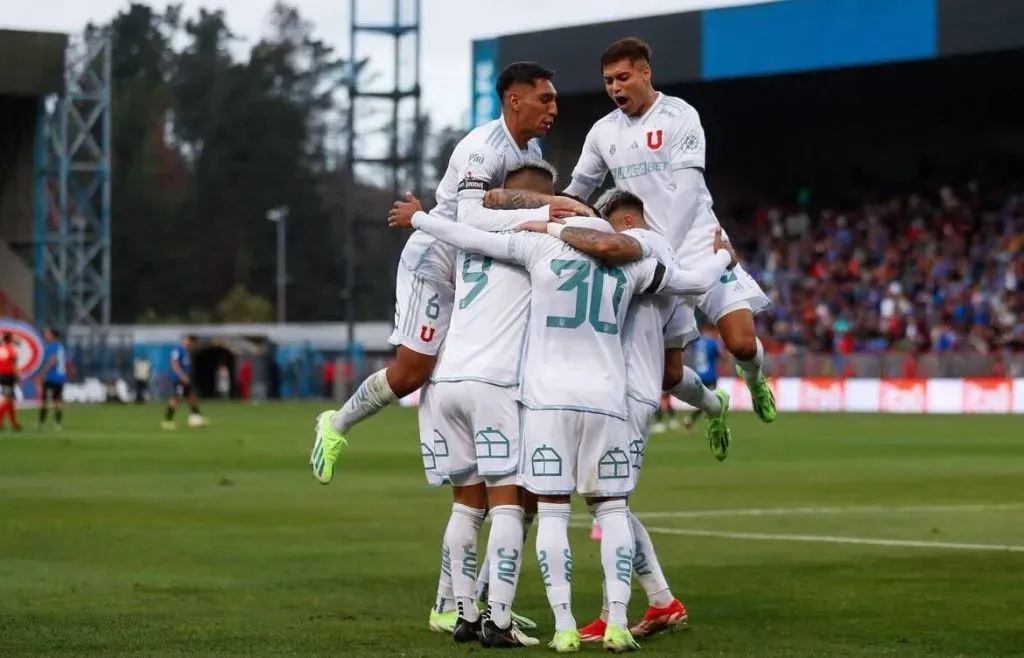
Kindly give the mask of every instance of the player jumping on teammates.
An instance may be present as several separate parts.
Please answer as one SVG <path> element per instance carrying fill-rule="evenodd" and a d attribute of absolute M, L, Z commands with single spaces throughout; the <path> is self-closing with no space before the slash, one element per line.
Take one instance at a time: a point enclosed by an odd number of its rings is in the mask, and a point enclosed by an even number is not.
<path fill-rule="evenodd" d="M 523 405 L 521 433 L 523 441 L 519 472 L 525 488 L 538 495 L 537 554 L 550 605 L 556 616 L 556 633 L 549 646 L 560 652 L 578 651 L 581 638 L 571 611 L 571 556 L 567 530 L 571 515 L 570 494 L 586 496 L 592 512 L 602 526 L 601 551 L 609 603 L 609 619 L 603 640 L 606 649 L 618 652 L 637 648 L 626 622 L 634 546 L 626 502 L 634 480 L 626 418 L 626 368 L 621 333 L 631 298 L 641 293 L 696 294 L 708 289 L 734 262 L 728 250 L 717 253 L 713 259 L 703 259 L 699 270 L 685 271 L 650 258 L 624 267 L 609 267 L 559 240 L 552 240 L 565 226 L 548 224 L 549 235 L 526 232 L 489 233 L 427 215 L 413 198 L 407 205 L 396 204 L 389 218 L 390 226 L 418 228 L 462 250 L 519 265 L 529 273 L 531 285 L 530 318 L 518 401 Z M 592 219 L 610 232 L 611 227 L 601 220 Z"/>
<path fill-rule="evenodd" d="M 47 328 L 44 332 L 44 342 L 42 384 L 38 425 L 40 431 L 45 425 L 50 404 L 54 407 L 54 426 L 59 432 L 62 428 L 63 411 L 62 407 L 63 397 L 63 390 L 67 380 L 67 361 L 66 350 L 60 339 L 59 333 L 55 330 Z"/>
<path fill-rule="evenodd" d="M 714 232 L 719 226 L 704 177 L 706 146 L 704 133 L 697 111 L 685 101 L 656 91 L 652 85 L 651 49 L 644 41 L 631 36 L 611 44 L 602 55 L 601 64 L 606 92 L 618 108 L 596 122 L 589 132 L 566 192 L 588 199 L 610 173 L 617 188 L 630 191 L 644 200 L 647 224 L 668 238 L 681 263 L 707 257 Z M 770 300 L 741 265 L 726 274 L 711 290 L 683 302 L 691 309 L 696 305 L 717 327 L 726 348 L 736 360 L 737 370 L 750 389 L 754 410 L 763 422 L 772 422 L 777 414 L 774 395 L 762 371 L 763 347 L 757 336 L 752 315 L 770 306 Z M 550 197 L 493 190 L 488 194 L 488 208 L 527 208 L 549 203 Z M 666 388 L 683 401 L 692 396 L 690 389 L 700 381 L 684 379 L 666 383 Z M 671 370 L 682 372 L 682 348 L 680 344 L 667 355 Z"/>
<path fill-rule="evenodd" d="M 719 354 L 719 347 L 717 337 L 717 332 L 714 326 L 707 326 L 698 340 L 693 346 L 691 352 L 693 356 L 693 367 L 704 385 L 713 391 L 717 389 L 718 374 L 717 370 Z M 690 432 L 703 413 L 700 409 L 696 409 L 684 419 L 684 428 Z"/>
<path fill-rule="evenodd" d="M 174 420 L 175 413 L 182 399 L 187 400 L 192 416 L 202 420 L 202 415 L 198 403 L 197 394 L 191 380 L 191 352 L 197 343 L 197 338 L 191 334 L 182 339 L 181 343 L 173 348 L 170 355 L 170 379 L 172 387 L 172 394 L 169 400 L 162 426 L 164 430 L 175 430 L 177 426 Z"/>
<path fill-rule="evenodd" d="M 12 430 L 21 431 L 22 427 L 18 424 L 16 414 L 16 403 L 15 388 L 18 382 L 17 367 L 17 350 L 12 332 L 4 332 L 0 341 L 0 429 L 4 427 L 5 417 L 10 416 Z"/>
<path fill-rule="evenodd" d="M 397 273 L 395 329 L 389 340 L 398 349 L 395 361 L 386 368 L 371 374 L 340 409 L 319 414 L 310 462 L 316 480 L 324 484 L 330 483 L 341 451 L 346 444 L 345 434 L 354 426 L 399 399 L 420 389 L 419 433 L 428 481 L 438 486 L 445 481 L 435 471 L 434 436 L 431 413 L 429 377 L 434 370 L 438 354 L 448 331 L 453 304 L 456 250 L 421 231 L 415 231 L 402 250 Z M 483 198 L 487 190 L 502 183 L 510 167 L 524 159 L 540 156 L 536 139 L 547 134 L 557 115 L 556 91 L 552 83 L 552 72 L 533 62 L 517 62 L 506 67 L 497 78 L 496 89 L 503 110 L 500 118 L 473 129 L 456 147 L 436 192 L 437 204 L 430 215 L 448 221 L 456 221 L 488 230 L 499 230 L 511 221 L 522 222 L 566 215 L 590 214 L 590 210 L 575 200 L 560 198 L 541 210 L 499 211 L 483 208 Z M 446 531 L 437 600 L 428 620 L 432 631 L 453 632 L 457 617 L 451 574 L 445 555 L 457 538 L 475 535 L 482 523 L 483 515 L 478 513 L 480 503 L 456 488 L 452 512 Z"/>

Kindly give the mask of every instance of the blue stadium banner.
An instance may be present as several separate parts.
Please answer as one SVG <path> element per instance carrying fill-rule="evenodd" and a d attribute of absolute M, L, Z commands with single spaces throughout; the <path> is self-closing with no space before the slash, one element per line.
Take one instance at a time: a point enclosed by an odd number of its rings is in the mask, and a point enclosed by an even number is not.
<path fill-rule="evenodd" d="M 471 103 L 470 129 L 497 118 L 500 116 L 500 106 L 494 90 L 498 69 L 498 39 L 492 39 L 472 41 Z"/>
<path fill-rule="evenodd" d="M 788 0 L 777 2 L 702 12 L 702 76 L 704 80 L 778 74 L 928 59 L 936 56 L 938 43 L 936 0 Z"/>

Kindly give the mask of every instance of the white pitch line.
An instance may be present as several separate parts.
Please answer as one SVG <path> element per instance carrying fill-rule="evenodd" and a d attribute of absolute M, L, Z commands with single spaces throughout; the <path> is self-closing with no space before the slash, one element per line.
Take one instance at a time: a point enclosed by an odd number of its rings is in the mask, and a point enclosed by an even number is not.
<path fill-rule="evenodd" d="M 655 527 L 647 526 L 647 530 L 652 533 L 713 538 L 749 540 L 806 542 L 863 545 L 918 548 L 922 548 L 1024 553 L 1024 546 L 1018 545 L 983 544 L 903 540 L 816 535 L 768 534 L 759 533 L 725 532 Z"/>
<path fill-rule="evenodd" d="M 1008 503 L 1006 504 L 965 504 L 902 506 L 862 506 L 763 508 L 695 510 L 684 510 L 653 512 L 635 512 L 640 519 L 682 518 L 743 517 L 805 515 L 881 514 L 914 513 L 973 512 L 1024 510 L 1024 503 Z M 589 515 L 578 515 L 580 519 L 589 518 Z"/>

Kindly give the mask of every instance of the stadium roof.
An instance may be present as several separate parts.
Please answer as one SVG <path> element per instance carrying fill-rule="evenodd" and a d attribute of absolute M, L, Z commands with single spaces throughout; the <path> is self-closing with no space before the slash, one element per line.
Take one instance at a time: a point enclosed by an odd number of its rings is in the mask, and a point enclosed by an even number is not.
<path fill-rule="evenodd" d="M 665 85 L 704 80 L 749 77 L 920 60 L 956 55 L 1024 48 L 1024 0 L 789 0 L 753 5 L 665 15 L 502 36 L 495 39 L 474 42 L 474 101 L 483 91 L 484 72 L 521 60 L 536 60 L 555 70 L 561 94 L 588 93 L 602 91 L 597 62 L 603 49 L 614 40 L 631 35 L 648 40 L 655 53 L 656 84 Z"/>

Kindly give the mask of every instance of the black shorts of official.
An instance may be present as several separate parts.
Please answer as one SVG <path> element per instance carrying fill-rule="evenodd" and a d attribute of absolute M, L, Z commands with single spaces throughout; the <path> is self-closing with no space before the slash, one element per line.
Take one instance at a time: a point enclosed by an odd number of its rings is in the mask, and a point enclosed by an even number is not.
<path fill-rule="evenodd" d="M 191 385 L 189 384 L 179 382 L 174 384 L 173 385 L 173 394 L 175 398 L 183 399 L 191 396 L 193 390 Z"/>
<path fill-rule="evenodd" d="M 63 400 L 64 383 L 58 382 L 44 382 L 43 389 L 43 400 L 49 401 L 60 402 Z"/>
<path fill-rule="evenodd" d="M 15 387 L 17 383 L 17 377 L 13 375 L 0 375 L 0 393 L 5 396 L 14 396 Z"/>

